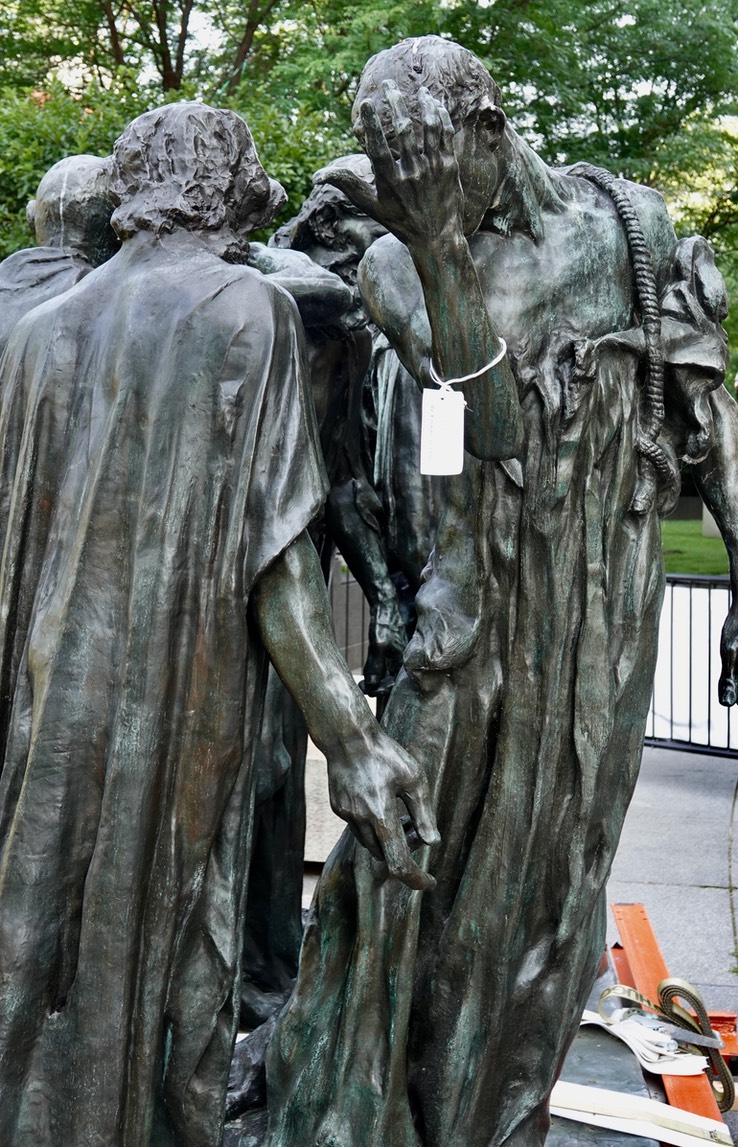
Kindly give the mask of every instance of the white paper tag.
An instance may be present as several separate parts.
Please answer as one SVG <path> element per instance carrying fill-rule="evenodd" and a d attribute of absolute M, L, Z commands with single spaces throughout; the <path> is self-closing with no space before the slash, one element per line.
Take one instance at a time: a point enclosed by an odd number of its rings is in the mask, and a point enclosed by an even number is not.
<path fill-rule="evenodd" d="M 448 389 L 434 390 L 425 387 L 422 394 L 422 411 L 420 457 L 420 473 L 426 475 L 450 475 L 462 473 L 463 468 L 464 442 L 464 419 L 465 401 L 462 393 Z"/>

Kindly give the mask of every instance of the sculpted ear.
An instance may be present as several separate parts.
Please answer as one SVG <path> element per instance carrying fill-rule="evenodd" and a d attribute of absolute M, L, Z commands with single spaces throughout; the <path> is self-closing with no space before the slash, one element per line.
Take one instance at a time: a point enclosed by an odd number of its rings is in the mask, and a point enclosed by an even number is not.
<path fill-rule="evenodd" d="M 482 108 L 479 113 L 479 122 L 488 134 L 490 149 L 493 150 L 497 147 L 503 134 L 507 122 L 505 114 L 501 108 L 495 105 L 489 105 Z"/>
<path fill-rule="evenodd" d="M 35 234 L 36 201 L 34 198 L 28 202 L 26 210 L 26 219 L 31 232 Z"/>
<path fill-rule="evenodd" d="M 336 242 L 337 219 L 338 213 L 334 205 L 330 203 L 325 203 L 315 213 L 311 222 L 313 232 L 319 241 L 330 247 Z"/>

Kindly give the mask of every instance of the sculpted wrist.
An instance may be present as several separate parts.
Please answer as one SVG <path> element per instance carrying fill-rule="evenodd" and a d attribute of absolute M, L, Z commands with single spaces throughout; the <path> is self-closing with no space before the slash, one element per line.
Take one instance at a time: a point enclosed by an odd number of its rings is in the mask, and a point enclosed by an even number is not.
<path fill-rule="evenodd" d="M 350 763 L 353 759 L 363 755 L 372 750 L 381 730 L 358 687 L 352 696 L 350 706 L 343 706 L 341 715 L 343 719 L 331 724 L 331 728 L 318 741 L 313 734 L 313 739 L 329 761 L 334 758 Z"/>

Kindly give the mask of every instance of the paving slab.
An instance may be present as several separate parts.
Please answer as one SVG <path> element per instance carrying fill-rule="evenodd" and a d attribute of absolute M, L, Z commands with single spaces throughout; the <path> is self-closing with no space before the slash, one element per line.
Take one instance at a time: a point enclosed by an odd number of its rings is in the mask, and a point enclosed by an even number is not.
<path fill-rule="evenodd" d="M 608 887 L 608 902 L 644 903 L 670 974 L 689 980 L 700 990 L 709 1009 L 738 1011 L 738 757 L 726 758 L 662 748 L 646 748 L 633 800 L 626 819 Z M 734 1109 L 723 1117 L 734 1139 L 738 1142 L 738 1114 Z M 608 916 L 608 943 L 618 938 L 612 916 Z"/>
<path fill-rule="evenodd" d="M 651 1091 L 635 1057 L 622 1041 L 597 1027 L 585 1026 L 580 1028 L 568 1052 L 561 1075 L 563 1081 L 611 1090 L 645 1098 L 662 1098 L 656 1091 Z M 546 1142 L 546 1147 L 644 1147 L 660 1147 L 654 1139 L 608 1130 L 554 1115 Z M 609 965 L 598 978 L 587 1002 L 587 1009 L 596 1011 L 601 992 L 616 983 L 614 969 Z"/>
<path fill-rule="evenodd" d="M 305 860 L 308 865 L 322 864 L 347 826 L 331 809 L 329 797 L 327 771 L 325 758 L 315 753 L 306 760 L 305 780 L 306 796 L 306 829 Z"/>
<path fill-rule="evenodd" d="M 738 760 L 648 747 L 608 884 L 608 902 L 644 903 L 671 974 L 690 980 L 703 992 L 709 1007 L 738 1009 L 738 995 L 736 913 L 738 894 L 735 883 L 738 872 L 736 793 L 738 789 Z M 618 935 L 610 918 L 607 937 L 611 943 Z"/>

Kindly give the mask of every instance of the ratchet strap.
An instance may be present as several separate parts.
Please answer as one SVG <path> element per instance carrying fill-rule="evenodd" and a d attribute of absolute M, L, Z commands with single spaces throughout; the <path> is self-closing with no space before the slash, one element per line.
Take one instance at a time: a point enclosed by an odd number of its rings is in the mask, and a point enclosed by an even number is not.
<path fill-rule="evenodd" d="M 655 1139 L 673 1147 L 704 1147 L 708 1144 L 717 1144 L 721 1147 L 732 1147 L 732 1138 L 724 1123 L 647 1098 L 599 1088 L 560 1081 L 554 1086 L 550 1103 L 551 1113 L 557 1116 L 638 1136 Z"/>
<path fill-rule="evenodd" d="M 719 1050 L 723 1045 L 723 1041 L 712 1029 L 704 1002 L 698 990 L 687 981 L 677 978 L 669 978 L 660 982 L 657 990 L 658 1002 L 654 1003 L 636 989 L 620 983 L 605 990 L 601 995 L 598 1008 L 600 1016 L 607 1022 L 608 1017 L 603 1005 L 611 997 L 629 1001 L 653 1013 L 669 1025 L 669 1032 L 677 1042 L 700 1050 L 709 1060 L 708 1078 L 720 1112 L 730 1110 L 735 1099 L 735 1087 L 733 1078 Z M 677 998 L 694 1010 L 694 1016 L 678 1003 Z"/>

